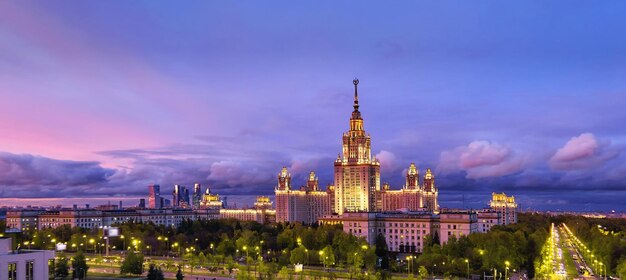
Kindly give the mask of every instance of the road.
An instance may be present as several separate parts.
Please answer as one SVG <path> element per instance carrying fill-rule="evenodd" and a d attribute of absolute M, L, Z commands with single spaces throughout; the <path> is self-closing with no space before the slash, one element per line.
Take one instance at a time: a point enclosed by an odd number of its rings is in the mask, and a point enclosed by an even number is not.
<path fill-rule="evenodd" d="M 564 240 L 563 244 L 566 244 L 567 252 L 572 259 L 577 270 L 578 275 L 577 279 L 602 279 L 602 277 L 595 275 L 592 267 L 587 264 L 583 256 L 580 251 L 580 246 L 572 232 L 571 232 L 564 223 L 559 226 L 559 231 L 561 235 Z"/>
<path fill-rule="evenodd" d="M 214 280 L 212 279 L 219 280 L 231 280 L 235 277 L 217 276 L 211 276 L 196 274 L 185 273 L 184 275 L 186 280 Z M 89 269 L 89 272 L 106 273 L 106 274 L 119 275 L 119 268 L 109 268 L 95 267 Z M 175 278 L 175 272 L 163 271 L 165 278 Z"/>

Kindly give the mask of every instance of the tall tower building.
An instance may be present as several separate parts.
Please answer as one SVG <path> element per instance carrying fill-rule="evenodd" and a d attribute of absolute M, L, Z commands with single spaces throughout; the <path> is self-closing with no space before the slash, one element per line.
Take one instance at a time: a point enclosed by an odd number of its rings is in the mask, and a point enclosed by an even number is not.
<path fill-rule="evenodd" d="M 423 180 L 424 186 L 424 206 L 429 210 L 433 212 L 438 213 L 439 209 L 438 200 L 438 189 L 435 184 L 435 177 L 432 173 L 431 169 L 427 167 L 426 173 Z"/>
<path fill-rule="evenodd" d="M 377 159 L 372 159 L 371 152 L 371 138 L 365 131 L 363 127 L 363 120 L 359 110 L 358 95 L 358 86 L 359 80 L 355 79 L 353 82 L 355 88 L 353 110 L 350 120 L 350 127 L 349 131 L 343 134 L 342 154 L 338 156 L 334 164 L 335 205 L 335 212 L 341 214 L 345 212 L 366 211 L 377 211 L 377 205 L 376 192 L 380 190 L 380 164 Z"/>
<path fill-rule="evenodd" d="M 195 183 L 192 197 L 193 197 L 192 201 L 194 209 L 195 208 L 200 208 L 200 204 L 202 200 L 202 191 L 201 186 L 199 183 Z"/>
<path fill-rule="evenodd" d="M 188 189 L 184 186 L 178 185 L 174 185 L 174 190 L 172 194 L 173 199 L 172 200 L 172 206 L 175 207 L 179 207 L 186 208 L 190 206 L 189 201 L 189 193 Z"/>
<path fill-rule="evenodd" d="M 515 201 L 514 196 L 508 196 L 504 193 L 497 193 L 493 192 L 492 195 L 492 200 L 490 201 L 490 205 L 491 209 L 495 210 L 495 211 L 500 213 L 499 222 L 501 225 L 505 225 L 515 223 L 517 223 L 517 204 Z"/>
<path fill-rule="evenodd" d="M 405 188 L 411 190 L 420 188 L 419 187 L 419 172 L 416 167 L 414 163 L 411 163 L 407 172 L 406 179 L 406 183 Z"/>
<path fill-rule="evenodd" d="M 149 191 L 148 204 L 148 208 L 157 209 L 159 209 L 163 207 L 161 198 L 160 193 L 160 186 L 158 185 L 150 185 L 149 187 L 148 185 Z"/>

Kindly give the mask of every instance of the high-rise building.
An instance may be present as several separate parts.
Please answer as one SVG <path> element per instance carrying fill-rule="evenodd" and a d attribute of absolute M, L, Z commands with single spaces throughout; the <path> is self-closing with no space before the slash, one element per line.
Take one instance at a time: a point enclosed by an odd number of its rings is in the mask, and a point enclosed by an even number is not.
<path fill-rule="evenodd" d="M 194 188 L 192 197 L 193 197 L 192 201 L 193 205 L 194 208 L 198 208 L 200 207 L 200 203 L 202 200 L 202 191 L 201 186 L 199 183 L 195 183 L 197 184 L 194 184 Z"/>
<path fill-rule="evenodd" d="M 361 211 L 377 211 L 376 192 L 380 190 L 380 165 L 379 161 L 371 156 L 371 140 L 370 135 L 365 132 L 363 125 L 363 119 L 359 110 L 358 95 L 358 79 L 353 79 L 354 88 L 355 88 L 353 110 L 350 120 L 350 126 L 349 131 L 343 134 L 342 154 L 339 154 L 334 164 L 335 208 L 336 213 L 341 214 L 346 211 L 350 212 Z"/>
<path fill-rule="evenodd" d="M 173 197 L 172 204 L 173 207 L 187 208 L 190 206 L 189 199 L 189 193 L 188 189 L 184 186 L 179 185 L 175 185 L 174 190 L 172 194 Z"/>
<path fill-rule="evenodd" d="M 499 225 L 506 225 L 514 223 L 517 223 L 517 205 L 515 201 L 514 196 L 508 196 L 504 193 L 497 193 L 493 192 L 492 195 L 492 200 L 490 201 L 490 205 L 491 209 L 495 211 L 500 213 L 499 220 L 500 218 Z"/>
<path fill-rule="evenodd" d="M 159 209 L 163 207 L 161 198 L 160 193 L 160 186 L 158 185 L 150 185 L 149 187 L 148 185 L 149 191 L 148 204 L 148 208 L 155 209 Z"/>
<path fill-rule="evenodd" d="M 340 215 L 346 212 L 375 212 L 400 210 L 438 213 L 439 209 L 438 201 L 438 189 L 435 185 L 434 176 L 430 169 L 426 170 L 421 184 L 419 171 L 414 163 L 410 164 L 406 176 L 406 183 L 401 189 L 393 190 L 386 183 L 381 190 L 380 183 L 380 162 L 371 156 L 371 137 L 365 131 L 363 125 L 363 119 L 359 110 L 358 89 L 359 82 L 356 78 L 353 82 L 355 88 L 353 110 L 350 120 L 350 128 L 342 136 L 342 152 L 334 162 L 334 184 L 327 187 L 326 191 L 321 191 L 318 186 L 318 179 L 314 172 L 310 172 L 307 184 L 299 189 L 292 187 L 291 176 L 285 167 L 278 175 L 278 184 L 275 189 L 276 198 L 277 222 L 290 222 L 299 221 L 307 223 L 314 223 L 322 216 L 332 213 Z"/>

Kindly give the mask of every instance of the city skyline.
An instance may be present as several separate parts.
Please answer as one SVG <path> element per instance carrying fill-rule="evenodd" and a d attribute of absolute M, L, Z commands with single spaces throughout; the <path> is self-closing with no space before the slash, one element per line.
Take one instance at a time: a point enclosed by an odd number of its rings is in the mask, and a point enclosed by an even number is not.
<path fill-rule="evenodd" d="M 197 3 L 175 8 L 156 2 L 136 6 L 123 3 L 4 3 L 0 3 L 0 55 L 0 134 L 7 136 L 0 141 L 0 204 L 50 198 L 66 201 L 93 198 L 115 201 L 146 197 L 148 185 L 160 184 L 162 195 L 169 197 L 175 184 L 191 188 L 197 182 L 224 196 L 273 195 L 277 173 L 286 165 L 293 176 L 293 186 L 304 186 L 311 170 L 318 174 L 320 187 L 333 183 L 333 162 L 341 149 L 341 134 L 348 128 L 353 93 L 350 80 L 359 77 L 359 99 L 366 130 L 374 139 L 370 152 L 381 162 L 381 181 L 400 189 L 409 163 L 415 162 L 420 172 L 432 167 L 440 189 L 440 206 L 484 208 L 494 191 L 514 195 L 522 209 L 611 210 L 625 211 L 626 186 L 625 130 L 626 81 L 621 78 L 626 71 L 626 39 L 621 37 L 626 27 L 619 14 L 607 13 L 623 3 L 605 3 L 568 7 L 569 17 L 552 17 L 563 5 L 508 4 L 496 12 L 479 3 L 465 12 L 445 4 L 418 5 L 400 1 L 402 8 L 353 6 L 348 3 L 296 6 L 281 4 L 294 10 L 287 14 L 279 13 L 279 6 Z M 444 11 L 435 16 L 419 10 Z M 108 15 L 115 13 L 119 20 L 110 22 Z M 367 20 L 383 16 L 384 23 Z"/>

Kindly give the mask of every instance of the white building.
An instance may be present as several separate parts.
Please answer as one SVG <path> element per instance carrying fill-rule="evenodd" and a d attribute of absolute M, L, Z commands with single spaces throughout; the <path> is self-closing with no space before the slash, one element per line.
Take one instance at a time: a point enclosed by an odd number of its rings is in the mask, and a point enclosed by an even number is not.
<path fill-rule="evenodd" d="M 49 262 L 54 259 L 55 256 L 54 251 L 48 250 L 12 250 L 12 240 L 9 238 L 0 238 L 0 279 L 15 280 L 45 280 L 49 279 Z"/>

